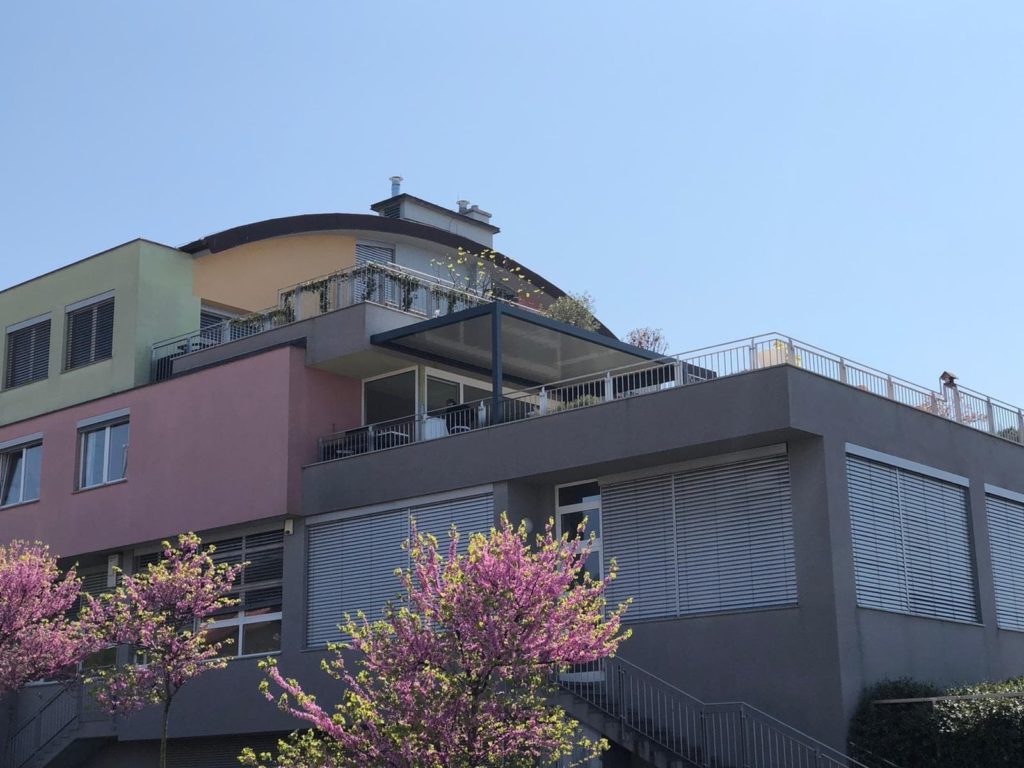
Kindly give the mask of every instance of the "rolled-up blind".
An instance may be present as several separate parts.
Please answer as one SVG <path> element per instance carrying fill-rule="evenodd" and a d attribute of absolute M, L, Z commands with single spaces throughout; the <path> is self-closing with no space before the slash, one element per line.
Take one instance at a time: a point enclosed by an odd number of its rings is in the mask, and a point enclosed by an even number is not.
<path fill-rule="evenodd" d="M 112 297 L 67 313 L 67 325 L 65 359 L 65 368 L 69 370 L 112 357 L 114 309 L 114 298 Z"/>
<path fill-rule="evenodd" d="M 51 321 L 47 319 L 27 327 L 7 333 L 7 346 L 4 384 L 5 388 L 14 387 L 47 378 L 50 346 Z"/>

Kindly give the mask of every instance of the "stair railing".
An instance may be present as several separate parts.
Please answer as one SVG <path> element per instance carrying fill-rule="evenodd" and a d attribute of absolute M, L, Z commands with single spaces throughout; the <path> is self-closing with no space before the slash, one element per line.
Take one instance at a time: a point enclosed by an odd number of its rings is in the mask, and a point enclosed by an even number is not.
<path fill-rule="evenodd" d="M 63 733 L 67 731 L 77 723 L 81 715 L 83 702 L 83 687 L 80 683 L 69 686 L 63 686 L 33 714 L 31 718 L 13 732 L 8 744 L 6 764 L 9 768 L 21 768 Z"/>
<path fill-rule="evenodd" d="M 575 666 L 560 673 L 557 682 L 560 687 L 616 720 L 623 729 L 639 734 L 652 743 L 696 765 L 711 768 L 862 768 L 867 766 L 761 711 L 742 702 L 706 703 L 625 659 L 615 657 Z"/>

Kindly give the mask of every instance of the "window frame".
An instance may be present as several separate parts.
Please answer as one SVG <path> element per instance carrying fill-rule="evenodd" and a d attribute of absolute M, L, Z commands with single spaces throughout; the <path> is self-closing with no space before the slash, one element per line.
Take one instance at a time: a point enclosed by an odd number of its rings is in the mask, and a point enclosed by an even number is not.
<path fill-rule="evenodd" d="M 43 444 L 42 435 L 38 434 L 22 439 L 15 443 L 0 445 L 0 454 L 21 454 L 22 462 L 20 468 L 20 490 L 19 501 L 2 504 L 2 494 L 4 486 L 4 478 L 0 476 L 0 509 L 8 509 L 25 504 L 37 502 L 41 495 L 42 485 L 41 480 L 42 460 L 42 450 L 40 454 L 39 467 L 40 478 L 39 493 L 34 498 L 28 499 L 24 498 L 27 461 L 27 451 L 36 447 L 42 448 Z"/>
<path fill-rule="evenodd" d="M 602 539 L 603 529 L 601 525 L 601 489 L 600 482 L 595 478 L 585 480 L 555 485 L 555 508 L 556 534 L 559 538 L 565 533 L 569 534 L 570 538 L 574 538 L 574 531 L 563 531 L 562 515 L 581 513 L 588 519 L 588 526 L 585 535 L 588 542 L 593 541 L 588 559 L 596 556 L 598 564 L 598 578 L 603 579 L 605 575 Z M 595 484 L 598 490 L 597 496 L 588 501 L 563 505 L 559 504 L 559 491 L 566 488 Z M 593 531 L 591 524 L 594 520 L 595 512 L 597 520 L 597 534 L 591 539 Z"/>
<path fill-rule="evenodd" d="M 43 381 L 49 378 L 49 361 L 52 343 L 52 318 L 51 313 L 46 313 L 9 326 L 5 330 L 5 342 L 3 384 L 3 390 L 13 389 L 31 384 L 39 381 Z M 11 337 L 17 333 L 34 328 L 47 323 L 48 329 L 46 335 L 46 341 L 45 372 L 39 376 L 31 376 L 26 380 L 16 384 L 11 383 L 13 346 Z M 33 347 L 35 346 L 35 337 L 33 336 Z"/>
<path fill-rule="evenodd" d="M 81 369 L 102 361 L 112 359 L 114 346 L 114 326 L 116 319 L 116 307 L 114 291 L 110 291 L 70 305 L 65 306 L 65 321 L 63 363 L 62 373 Z M 87 310 L 91 313 L 90 354 L 87 361 L 73 365 L 71 360 L 73 349 L 71 334 L 72 322 L 72 317 L 82 313 Z M 96 357 L 97 335 L 97 317 L 99 309 L 108 302 L 111 306 L 111 329 L 110 354 L 102 357 Z"/>
<path fill-rule="evenodd" d="M 414 411 L 407 416 L 413 419 L 420 407 L 421 397 L 420 372 L 420 366 L 413 365 L 401 368 L 397 370 L 381 374 L 363 378 L 360 386 L 362 426 L 366 426 L 371 423 L 367 421 L 367 409 L 366 384 L 386 378 L 399 376 L 410 372 L 414 373 Z M 398 417 L 389 421 L 400 420 L 406 417 Z M 374 423 L 388 423 L 386 422 L 373 422 Z"/>
<path fill-rule="evenodd" d="M 128 456 L 130 445 L 130 418 L 125 416 L 120 418 L 94 424 L 80 425 L 78 432 L 78 455 L 76 485 L 76 490 L 82 491 L 120 483 L 127 482 Z M 89 435 L 100 431 L 104 432 L 103 449 L 103 464 L 102 481 L 98 483 L 86 484 L 85 470 L 88 453 L 87 448 Z M 129 440 L 125 445 L 123 474 L 118 478 L 110 479 L 109 469 L 111 445 L 110 439 L 111 429 L 124 425 L 129 425 Z"/>
<path fill-rule="evenodd" d="M 211 534 L 203 545 L 218 547 L 213 556 L 216 563 L 253 562 L 250 556 L 265 552 L 279 551 L 281 555 L 281 577 L 247 582 L 244 570 L 231 590 L 230 596 L 240 601 L 238 605 L 227 607 L 225 616 L 212 615 L 198 627 L 203 630 L 234 628 L 234 644 L 229 648 L 235 652 L 222 657 L 227 659 L 254 658 L 279 654 L 283 647 L 283 624 L 285 529 L 276 527 L 256 529 L 216 538 Z M 275 650 L 246 653 L 244 649 L 244 630 L 247 625 L 277 622 L 281 645 Z M 262 590 L 274 587 L 281 587 L 281 602 L 276 611 L 258 612 L 264 608 L 254 608 L 252 615 L 246 615 L 245 596 L 249 590 Z M 254 537 L 277 532 L 281 532 L 280 542 L 265 543 L 249 541 Z M 230 551 L 219 548 L 233 539 L 240 539 L 237 557 Z M 136 552 L 136 559 L 142 554 L 151 554 Z"/>
<path fill-rule="evenodd" d="M 235 616 L 229 618 L 209 620 L 202 624 L 202 630 L 220 629 L 231 627 L 235 628 L 233 648 L 237 651 L 222 658 L 251 658 L 274 655 L 281 653 L 281 647 L 275 650 L 252 653 L 246 653 L 244 646 L 244 628 L 248 625 L 262 623 L 278 622 L 282 636 L 283 634 L 283 610 L 247 616 L 244 609 L 239 608 Z"/>

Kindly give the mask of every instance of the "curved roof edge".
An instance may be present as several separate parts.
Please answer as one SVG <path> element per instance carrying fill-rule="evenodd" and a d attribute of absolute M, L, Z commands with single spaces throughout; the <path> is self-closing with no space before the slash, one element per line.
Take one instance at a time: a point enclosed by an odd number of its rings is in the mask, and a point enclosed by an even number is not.
<path fill-rule="evenodd" d="M 405 219 L 398 219 L 369 214 L 319 213 L 275 218 L 239 226 L 206 236 L 181 246 L 179 250 L 192 254 L 206 250 L 215 253 L 246 244 L 283 236 L 332 230 L 358 230 L 396 234 L 422 239 L 453 248 L 460 248 L 475 253 L 483 248 L 480 243 L 435 227 Z M 500 267 L 519 267 L 526 278 L 556 299 L 566 295 L 564 291 L 514 259 L 497 251 L 493 251 Z M 600 321 L 600 334 L 614 338 L 618 338 Z"/>

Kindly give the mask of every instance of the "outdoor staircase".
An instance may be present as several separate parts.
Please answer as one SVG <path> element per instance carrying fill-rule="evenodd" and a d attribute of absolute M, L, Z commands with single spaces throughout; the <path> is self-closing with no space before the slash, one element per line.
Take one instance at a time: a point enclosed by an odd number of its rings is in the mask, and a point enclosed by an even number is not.
<path fill-rule="evenodd" d="M 575 667 L 558 675 L 555 699 L 573 718 L 656 768 L 864 768 L 868 767 L 743 702 L 705 703 L 622 658 L 611 658 Z M 0 758 L 2 768 L 75 768 L 114 738 L 113 722 L 92 707 L 82 685 L 62 686 L 11 734 Z"/>
<path fill-rule="evenodd" d="M 706 703 L 622 658 L 611 658 L 575 667 L 558 675 L 558 692 L 554 698 L 573 718 L 657 768 L 868 768 L 856 760 L 742 702 Z"/>
<path fill-rule="evenodd" d="M 14 730 L 0 755 L 0 765 L 4 768 L 74 768 L 81 765 L 104 745 L 113 739 L 112 721 L 90 706 L 91 698 L 87 696 L 81 683 L 77 682 L 69 686 L 60 685 L 55 692 L 29 719 Z"/>

